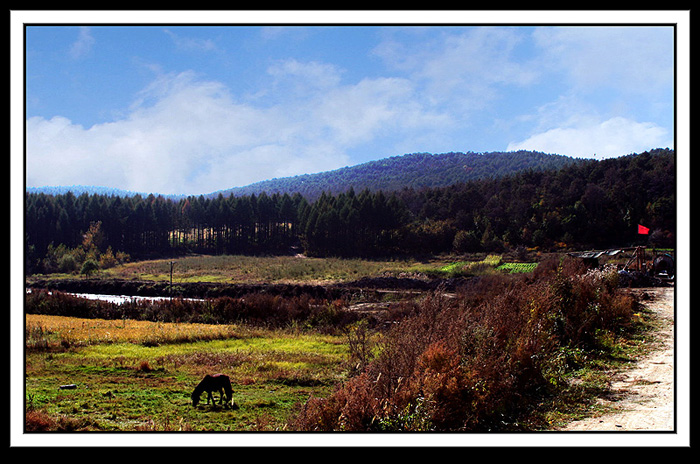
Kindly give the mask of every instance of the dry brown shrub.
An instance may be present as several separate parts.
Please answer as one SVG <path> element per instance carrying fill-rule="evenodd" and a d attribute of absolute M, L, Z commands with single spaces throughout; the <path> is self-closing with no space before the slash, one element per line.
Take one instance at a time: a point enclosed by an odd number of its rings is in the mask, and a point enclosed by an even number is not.
<path fill-rule="evenodd" d="M 54 431 L 58 430 L 58 421 L 41 410 L 35 409 L 31 409 L 25 412 L 25 432 L 39 432 Z"/>
<path fill-rule="evenodd" d="M 40 409 L 30 408 L 25 412 L 25 432 L 68 432 L 79 431 L 98 430 L 97 425 L 88 419 L 78 419 L 62 416 L 52 416 L 45 411 Z"/>
<path fill-rule="evenodd" d="M 366 431 L 370 429 L 379 409 L 379 404 L 373 392 L 372 383 L 365 373 L 350 379 L 336 390 L 329 398 L 310 398 L 295 419 L 293 426 L 296 430 L 315 431 Z"/>
<path fill-rule="evenodd" d="M 612 274 L 592 272 L 573 259 L 553 260 L 535 275 L 489 275 L 471 281 L 459 291 L 456 298 L 450 298 L 438 291 L 404 312 L 408 315 L 383 336 L 380 354 L 369 363 L 363 374 L 351 379 L 329 398 L 312 400 L 306 405 L 302 421 L 296 426 L 318 430 L 397 430 L 476 431 L 519 430 L 520 418 L 536 409 L 545 397 L 555 394 L 567 365 L 561 351 L 601 350 L 600 334 L 615 332 L 629 327 L 635 305 L 634 297 L 619 291 Z"/>

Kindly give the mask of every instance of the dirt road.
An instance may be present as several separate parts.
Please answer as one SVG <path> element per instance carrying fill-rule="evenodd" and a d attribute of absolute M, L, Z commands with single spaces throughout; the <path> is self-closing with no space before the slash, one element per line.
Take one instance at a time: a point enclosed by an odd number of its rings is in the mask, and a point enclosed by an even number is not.
<path fill-rule="evenodd" d="M 614 411 L 601 416 L 573 422 L 559 430 L 566 431 L 674 431 L 674 287 L 647 288 L 634 291 L 644 292 L 652 298 L 643 302 L 650 310 L 657 314 L 659 328 L 657 334 L 659 345 L 630 369 L 618 373 L 614 378 L 611 386 L 612 394 L 606 399 L 599 400 L 605 405 L 611 407 Z"/>

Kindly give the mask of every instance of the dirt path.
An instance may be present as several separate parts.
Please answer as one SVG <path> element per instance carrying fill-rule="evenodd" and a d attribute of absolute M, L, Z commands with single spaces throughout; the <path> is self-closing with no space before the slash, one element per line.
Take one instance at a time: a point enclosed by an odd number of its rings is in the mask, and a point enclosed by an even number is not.
<path fill-rule="evenodd" d="M 600 402 L 606 406 L 613 408 L 613 412 L 607 413 L 601 416 L 573 422 L 559 430 L 568 431 L 674 431 L 674 287 L 647 288 L 634 291 L 646 292 L 652 298 L 642 302 L 658 315 L 658 332 L 659 346 L 637 363 L 633 368 L 618 373 L 613 379 L 611 387 L 612 393 L 608 399 L 601 399 Z"/>

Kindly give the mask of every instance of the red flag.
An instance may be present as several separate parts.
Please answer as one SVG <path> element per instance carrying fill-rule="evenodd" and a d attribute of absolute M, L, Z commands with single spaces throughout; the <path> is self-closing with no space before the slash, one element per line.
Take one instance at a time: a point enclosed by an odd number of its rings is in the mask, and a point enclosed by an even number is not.
<path fill-rule="evenodd" d="M 641 225 L 638 224 L 638 234 L 649 234 L 649 231 L 650 229 Z"/>

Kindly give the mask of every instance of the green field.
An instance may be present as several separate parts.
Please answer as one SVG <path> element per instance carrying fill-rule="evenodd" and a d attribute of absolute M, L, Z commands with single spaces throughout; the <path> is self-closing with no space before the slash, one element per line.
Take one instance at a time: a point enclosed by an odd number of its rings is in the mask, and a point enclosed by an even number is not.
<path fill-rule="evenodd" d="M 276 331 L 238 327 L 226 327 L 229 333 L 221 335 L 219 326 L 147 323 L 132 321 L 106 321 L 27 315 L 27 338 L 34 341 L 34 349 L 28 349 L 26 358 L 28 426 L 56 430 L 139 431 L 213 431 L 274 430 L 283 429 L 294 406 L 313 396 L 323 396 L 343 378 L 346 369 L 347 351 L 342 337 L 280 330 Z M 234 389 L 232 406 L 206 405 L 206 395 L 197 407 L 192 406 L 190 394 L 204 374 L 222 371 L 231 377 Z M 178 342 L 183 332 L 191 332 L 200 339 L 206 330 L 218 332 L 211 340 L 183 343 Z M 146 342 L 151 333 L 163 332 L 162 343 L 156 346 Z M 75 385 L 74 389 L 61 389 L 61 385 Z M 39 336 L 47 342 L 42 345 L 37 342 Z"/>
<path fill-rule="evenodd" d="M 502 255 L 488 255 L 480 259 L 475 259 L 467 261 L 459 261 L 450 263 L 440 267 L 429 267 L 424 269 L 425 272 L 431 275 L 446 277 L 453 277 L 477 275 L 491 273 L 495 271 L 500 271 L 508 273 L 521 273 L 532 272 L 537 267 L 538 263 L 534 262 L 504 262 Z"/>
<path fill-rule="evenodd" d="M 450 256 L 435 257 L 423 260 L 408 259 L 390 260 L 345 259 L 335 258 L 317 258 L 298 256 L 276 256 L 262 257 L 231 255 L 191 255 L 172 259 L 160 259 L 131 262 L 98 271 L 94 278 L 154 281 L 170 281 L 170 263 L 173 262 L 173 283 L 207 282 L 224 283 L 310 283 L 319 284 L 350 281 L 370 276 L 449 277 L 487 273 L 496 269 L 514 272 L 528 272 L 533 270 L 537 263 L 526 263 L 514 262 L 502 255 L 476 255 L 459 261 Z M 76 276 L 65 274 L 51 274 L 52 278 Z"/>

